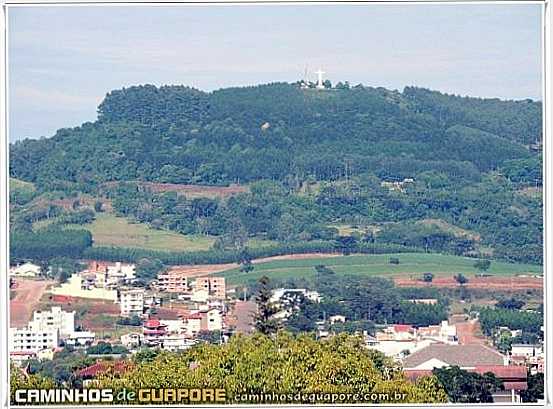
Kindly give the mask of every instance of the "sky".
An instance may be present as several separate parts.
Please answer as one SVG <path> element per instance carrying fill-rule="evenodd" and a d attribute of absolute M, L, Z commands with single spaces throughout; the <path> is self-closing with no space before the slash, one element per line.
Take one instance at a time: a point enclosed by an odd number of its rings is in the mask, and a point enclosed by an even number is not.
<path fill-rule="evenodd" d="M 141 84 L 182 84 L 208 91 L 230 86 L 238 86 L 281 81 L 292 82 L 303 78 L 306 67 L 312 80 L 316 78 L 314 71 L 321 67 L 332 82 L 343 81 L 400 90 L 407 86 L 415 85 L 454 94 L 507 99 L 541 99 L 542 82 L 541 61 L 541 4 L 451 4 L 433 5 L 324 4 L 320 5 L 264 5 L 92 6 L 10 7 L 8 11 L 8 35 L 9 141 L 52 136 L 60 128 L 73 127 L 96 119 L 98 105 L 110 90 Z"/>

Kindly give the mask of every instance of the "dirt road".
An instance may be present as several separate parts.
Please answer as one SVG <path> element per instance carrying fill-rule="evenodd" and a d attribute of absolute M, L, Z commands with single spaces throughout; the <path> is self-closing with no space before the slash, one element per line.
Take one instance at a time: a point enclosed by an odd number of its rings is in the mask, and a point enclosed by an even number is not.
<path fill-rule="evenodd" d="M 16 284 L 16 288 L 11 291 L 15 291 L 15 296 L 10 301 L 10 327 L 23 327 L 27 325 L 34 311 L 46 289 L 55 282 L 47 280 L 15 279 Z"/>
<path fill-rule="evenodd" d="M 469 281 L 464 286 L 469 289 L 484 289 L 510 291 L 515 291 L 531 289 L 543 289 L 543 279 L 534 277 L 469 277 Z M 429 286 L 447 288 L 454 288 L 460 286 L 452 277 L 445 277 L 441 278 L 436 278 L 430 283 L 426 283 L 418 280 L 402 278 L 398 278 L 394 279 L 395 284 L 400 287 L 427 287 Z"/>

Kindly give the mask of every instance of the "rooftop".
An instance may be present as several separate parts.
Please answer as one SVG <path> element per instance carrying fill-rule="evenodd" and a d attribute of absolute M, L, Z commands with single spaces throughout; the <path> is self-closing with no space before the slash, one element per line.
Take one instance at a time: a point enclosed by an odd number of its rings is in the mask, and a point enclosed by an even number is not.
<path fill-rule="evenodd" d="M 414 368 L 430 360 L 435 359 L 446 363 L 450 365 L 456 365 L 462 368 L 469 368 L 487 365 L 503 366 L 504 362 L 504 356 L 496 350 L 481 344 L 456 345 L 440 344 L 432 344 L 427 347 L 415 352 L 404 359 L 403 364 L 405 368 Z"/>

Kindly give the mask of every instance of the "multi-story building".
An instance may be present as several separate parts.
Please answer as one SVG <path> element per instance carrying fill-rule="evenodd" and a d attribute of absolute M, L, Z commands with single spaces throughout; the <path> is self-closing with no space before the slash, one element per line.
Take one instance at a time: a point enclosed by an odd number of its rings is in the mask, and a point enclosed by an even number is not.
<path fill-rule="evenodd" d="M 9 348 L 10 352 L 28 352 L 37 353 L 40 351 L 47 349 L 52 349 L 58 346 L 59 341 L 58 330 L 54 328 L 47 328 L 40 330 L 36 330 L 29 328 L 24 328 L 20 329 L 16 328 L 9 328 Z"/>
<path fill-rule="evenodd" d="M 187 277 L 180 271 L 169 270 L 164 272 L 159 273 L 157 277 L 158 281 L 158 289 L 162 291 L 174 293 L 184 293 L 189 290 Z"/>
<path fill-rule="evenodd" d="M 75 328 L 75 311 L 69 312 L 64 311 L 58 306 L 53 306 L 50 311 L 35 311 L 33 315 L 33 320 L 29 322 L 28 328 L 36 332 L 51 329 L 59 331 L 59 336 L 62 338 L 71 336 L 74 332 Z"/>
<path fill-rule="evenodd" d="M 162 345 L 163 339 L 167 334 L 167 330 L 166 325 L 162 324 L 159 320 L 152 319 L 145 322 L 143 326 L 143 341 L 145 345 L 153 347 Z"/>
<path fill-rule="evenodd" d="M 144 294 L 145 290 L 142 288 L 130 288 L 126 289 L 119 290 L 120 314 L 123 316 L 142 315 L 144 310 Z"/>
<path fill-rule="evenodd" d="M 225 277 L 198 277 L 194 284 L 194 290 L 197 291 L 206 290 L 211 297 L 218 299 L 225 299 L 226 295 Z"/>

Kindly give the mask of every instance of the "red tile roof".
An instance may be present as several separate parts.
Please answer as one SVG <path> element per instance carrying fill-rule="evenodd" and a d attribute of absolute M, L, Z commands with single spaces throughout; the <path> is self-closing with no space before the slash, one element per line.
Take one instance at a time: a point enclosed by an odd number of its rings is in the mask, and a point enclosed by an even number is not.
<path fill-rule="evenodd" d="M 517 391 L 526 390 L 528 389 L 528 385 L 527 382 L 504 382 L 504 386 L 505 390 L 513 390 Z"/>
<path fill-rule="evenodd" d="M 503 381 L 505 390 L 511 390 L 513 389 L 518 391 L 527 389 L 527 371 L 525 367 L 521 366 L 515 366 L 511 365 L 507 366 L 493 365 L 483 365 L 467 370 L 470 372 L 474 372 L 482 375 L 487 372 L 492 372 L 497 377 Z M 432 370 L 405 369 L 404 373 L 407 378 L 412 381 L 424 376 L 432 376 Z"/>
<path fill-rule="evenodd" d="M 122 374 L 130 369 L 130 365 L 128 362 L 122 361 L 115 362 L 114 364 L 102 361 L 100 361 L 90 366 L 77 371 L 77 375 L 83 378 L 94 378 L 100 374 L 111 370 L 117 374 Z"/>
<path fill-rule="evenodd" d="M 498 377 L 508 379 L 517 378 L 523 380 L 527 380 L 527 370 L 524 366 L 516 365 L 510 365 L 506 366 L 494 365 L 491 366 L 487 365 L 480 366 L 475 366 L 474 372 L 481 374 L 483 374 L 487 372 L 491 372 Z"/>
<path fill-rule="evenodd" d="M 405 375 L 409 380 L 414 381 L 419 378 L 425 376 L 432 376 L 432 370 L 425 370 L 409 369 L 405 369 L 404 372 Z"/>
<path fill-rule="evenodd" d="M 393 327 L 395 332 L 409 332 L 413 330 L 413 328 L 411 325 L 403 324 L 394 324 Z"/>
<path fill-rule="evenodd" d="M 160 326 L 161 324 L 159 320 L 152 319 L 147 321 L 144 324 L 145 327 L 150 328 L 156 328 Z"/>

